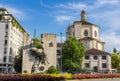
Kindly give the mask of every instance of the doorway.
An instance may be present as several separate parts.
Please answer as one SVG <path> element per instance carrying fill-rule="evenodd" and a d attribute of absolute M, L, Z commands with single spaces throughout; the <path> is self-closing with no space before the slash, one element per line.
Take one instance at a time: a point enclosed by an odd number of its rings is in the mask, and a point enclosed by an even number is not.
<path fill-rule="evenodd" d="M 98 67 L 96 66 L 92 69 L 94 69 L 94 72 L 98 72 Z"/>

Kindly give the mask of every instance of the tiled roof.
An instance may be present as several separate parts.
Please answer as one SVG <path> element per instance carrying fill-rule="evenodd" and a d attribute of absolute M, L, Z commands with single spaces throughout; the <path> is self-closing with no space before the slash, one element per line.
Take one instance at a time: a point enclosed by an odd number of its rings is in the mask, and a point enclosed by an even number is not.
<path fill-rule="evenodd" d="M 96 54 L 94 55 L 105 54 L 110 55 L 110 53 L 100 50 L 93 48 L 91 49 L 87 51 L 86 50 L 86 54 Z"/>
<path fill-rule="evenodd" d="M 100 41 L 94 38 L 89 37 L 85 37 L 81 39 L 79 39 L 79 41 L 82 40 L 97 40 L 99 42 L 106 43 L 101 41 Z"/>
<path fill-rule="evenodd" d="M 0 6 L 0 10 L 7 10 L 5 8 L 1 8 Z"/>
<path fill-rule="evenodd" d="M 95 25 L 91 23 L 86 21 L 81 21 L 82 23 L 82 25 Z"/>
<path fill-rule="evenodd" d="M 82 23 L 82 25 L 94 25 L 99 27 L 99 26 L 94 24 L 87 21 L 76 21 L 73 23 Z"/>

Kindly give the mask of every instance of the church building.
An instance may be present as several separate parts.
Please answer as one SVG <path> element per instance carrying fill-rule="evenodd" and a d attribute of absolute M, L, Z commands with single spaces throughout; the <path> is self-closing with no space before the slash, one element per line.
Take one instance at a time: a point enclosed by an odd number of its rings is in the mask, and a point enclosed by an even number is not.
<path fill-rule="evenodd" d="M 105 42 L 101 41 L 100 38 L 99 30 L 100 28 L 99 26 L 94 24 L 87 21 L 87 15 L 85 11 L 83 10 L 82 9 L 81 16 L 81 20 L 79 21 L 74 21 L 73 24 L 68 27 L 66 33 L 67 39 L 69 36 L 76 37 L 80 43 L 81 41 L 86 49 L 86 54 L 83 60 L 82 68 L 86 68 L 87 69 L 91 72 L 108 72 L 111 68 L 111 55 L 108 53 L 104 51 L 104 46 Z"/>

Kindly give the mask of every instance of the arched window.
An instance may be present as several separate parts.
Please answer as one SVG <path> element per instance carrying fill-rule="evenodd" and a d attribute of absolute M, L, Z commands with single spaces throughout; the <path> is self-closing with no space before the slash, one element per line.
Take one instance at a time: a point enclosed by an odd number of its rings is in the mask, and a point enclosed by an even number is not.
<path fill-rule="evenodd" d="M 88 36 L 88 30 L 85 30 L 84 32 L 84 36 Z"/>
<path fill-rule="evenodd" d="M 49 47 L 53 47 L 53 43 L 51 41 L 49 44 Z"/>
<path fill-rule="evenodd" d="M 97 37 L 97 31 L 95 29 L 94 34 L 94 36 Z"/>

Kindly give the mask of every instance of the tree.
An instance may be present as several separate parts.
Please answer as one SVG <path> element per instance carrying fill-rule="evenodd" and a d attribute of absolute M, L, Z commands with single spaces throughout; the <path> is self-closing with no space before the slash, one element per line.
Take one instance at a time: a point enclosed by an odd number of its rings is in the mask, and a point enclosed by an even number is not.
<path fill-rule="evenodd" d="M 117 53 L 117 49 L 115 48 L 113 48 L 113 53 Z"/>
<path fill-rule="evenodd" d="M 113 53 L 111 57 L 111 62 L 112 60 L 111 64 L 112 62 L 112 68 L 120 69 L 120 55 L 116 53 Z"/>
<path fill-rule="evenodd" d="M 31 73 L 34 73 L 36 68 L 35 66 L 37 66 L 37 68 L 40 64 L 44 65 L 43 64 L 45 65 L 47 62 L 48 64 L 46 55 L 43 51 L 43 48 L 39 39 L 38 38 L 34 38 L 33 40 L 34 44 L 34 48 L 32 49 L 30 49 L 30 54 L 35 58 L 34 61 L 34 62 L 31 68 Z M 41 49 L 41 50 L 40 51 L 40 49 Z"/>
<path fill-rule="evenodd" d="M 69 71 L 70 72 L 77 71 L 81 68 L 82 64 L 83 58 L 85 55 L 85 49 L 82 43 L 79 43 L 77 39 L 74 37 L 69 37 L 64 46 L 63 45 L 63 50 L 62 59 L 63 67 L 62 67 L 64 71 Z"/>
<path fill-rule="evenodd" d="M 19 50 L 19 54 L 15 56 L 14 61 L 14 65 L 13 66 L 15 70 L 17 73 L 21 73 L 22 71 L 22 57 L 23 53 L 22 48 Z"/>

